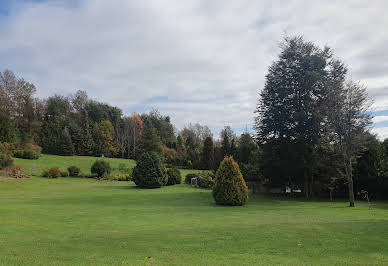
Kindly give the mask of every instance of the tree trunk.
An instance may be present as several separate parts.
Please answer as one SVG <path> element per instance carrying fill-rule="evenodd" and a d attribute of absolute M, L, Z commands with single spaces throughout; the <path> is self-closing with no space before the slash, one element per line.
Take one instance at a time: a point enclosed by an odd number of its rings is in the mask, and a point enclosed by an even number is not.
<path fill-rule="evenodd" d="M 355 206 L 354 201 L 354 190 L 352 174 L 352 168 L 351 159 L 349 159 L 348 171 L 347 176 L 348 185 L 349 197 L 349 205 L 350 207 L 354 207 Z"/>
<path fill-rule="evenodd" d="M 304 172 L 304 189 L 305 197 L 308 198 L 309 198 L 309 180 L 308 175 L 305 169 Z"/>

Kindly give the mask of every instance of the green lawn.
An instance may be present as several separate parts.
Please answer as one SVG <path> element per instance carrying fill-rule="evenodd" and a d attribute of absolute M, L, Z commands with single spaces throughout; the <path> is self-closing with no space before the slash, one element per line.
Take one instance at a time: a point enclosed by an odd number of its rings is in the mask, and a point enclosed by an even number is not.
<path fill-rule="evenodd" d="M 38 160 L 30 160 L 15 158 L 13 158 L 14 164 L 22 167 L 25 172 L 29 175 L 34 175 L 39 176 L 45 169 L 53 167 L 59 167 L 62 171 L 66 170 L 68 166 L 76 166 L 80 168 L 85 174 L 90 174 L 90 169 L 93 163 L 98 159 L 103 159 L 98 157 L 86 156 L 62 156 L 42 154 Z M 129 168 L 135 167 L 136 163 L 134 160 L 124 159 L 110 158 L 102 158 L 106 161 L 110 162 L 111 166 L 114 170 L 118 168 L 120 164 L 124 164 Z"/>
<path fill-rule="evenodd" d="M 132 182 L 99 181 L 92 179 L 67 178 L 51 179 L 33 177 L 21 180 L 0 178 L 0 265 L 159 265 L 184 264 L 201 265 L 282 264 L 305 265 L 317 264 L 332 265 L 388 265 L 388 203 L 382 202 L 370 205 L 358 202 L 356 208 L 348 208 L 346 202 L 307 201 L 260 196 L 252 196 L 248 204 L 242 207 L 231 207 L 215 206 L 210 190 L 196 189 L 185 184 L 148 190 L 136 188 Z"/>
<path fill-rule="evenodd" d="M 102 159 L 102 158 L 89 156 L 62 156 L 42 154 L 38 160 L 27 160 L 25 159 L 13 158 L 15 165 L 21 166 L 27 175 L 34 176 L 40 176 L 43 171 L 48 168 L 55 167 L 59 167 L 63 172 L 70 166 L 76 166 L 80 168 L 84 174 L 90 174 L 90 169 L 93 163 L 98 159 Z M 108 161 L 113 169 L 113 172 L 117 170 L 120 164 L 124 164 L 128 168 L 134 168 L 136 164 L 135 160 L 112 158 L 103 158 L 104 160 Z M 198 172 L 198 170 L 185 169 L 181 169 L 182 177 L 184 178 L 186 174 Z"/>

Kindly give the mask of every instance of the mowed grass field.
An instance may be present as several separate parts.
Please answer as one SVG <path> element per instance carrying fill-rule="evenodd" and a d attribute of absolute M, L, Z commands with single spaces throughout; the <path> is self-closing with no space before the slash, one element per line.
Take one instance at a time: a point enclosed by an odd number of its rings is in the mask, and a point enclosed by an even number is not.
<path fill-rule="evenodd" d="M 32 176 L 40 176 L 44 170 L 53 167 L 59 167 L 61 171 L 65 171 L 69 166 L 76 166 L 80 168 L 83 173 L 88 175 L 91 174 L 90 169 L 93 163 L 97 160 L 102 159 L 109 162 L 112 168 L 112 172 L 118 171 L 119 165 L 121 164 L 128 168 L 133 168 L 136 166 L 136 162 L 134 160 L 114 158 L 104 158 L 88 156 L 62 156 L 42 154 L 38 160 L 30 160 L 15 158 L 13 158 L 14 164 L 20 166 L 24 170 L 27 175 Z M 198 170 L 186 169 L 180 169 L 183 178 L 187 173 L 193 173 L 198 172 Z"/>
<path fill-rule="evenodd" d="M 388 265 L 388 202 L 370 203 L 356 202 L 356 208 L 347 208 L 347 201 L 313 201 L 256 195 L 252 195 L 247 205 L 240 207 L 215 206 L 210 190 L 194 188 L 184 184 L 154 189 L 139 189 L 131 182 L 121 182 L 75 178 L 48 179 L 39 177 L 19 180 L 0 177 L 0 265 L 261 265 L 285 264 L 290 265 Z M 21 164 L 16 159 L 14 164 Z"/>

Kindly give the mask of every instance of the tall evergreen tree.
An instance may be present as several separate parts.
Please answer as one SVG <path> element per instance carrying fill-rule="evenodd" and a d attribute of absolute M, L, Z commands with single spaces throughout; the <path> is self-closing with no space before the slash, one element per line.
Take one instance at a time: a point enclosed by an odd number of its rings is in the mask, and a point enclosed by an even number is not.
<path fill-rule="evenodd" d="M 240 138 L 236 153 L 236 159 L 238 163 L 242 163 L 247 164 L 249 161 L 252 152 L 257 149 L 257 147 L 252 137 L 248 132 L 241 134 Z"/>
<path fill-rule="evenodd" d="M 207 137 L 205 140 L 202 153 L 201 160 L 201 166 L 203 169 L 210 170 L 214 169 L 215 158 L 214 149 L 214 143 L 212 137 Z"/>
<path fill-rule="evenodd" d="M 9 143 L 15 141 L 16 137 L 15 130 L 15 128 L 11 120 L 5 114 L 1 114 L 0 112 L 0 143 L 3 142 L 7 142 Z"/>
<path fill-rule="evenodd" d="M 144 125 L 143 135 L 141 137 L 139 145 L 139 150 L 140 148 L 141 153 L 148 152 L 156 152 L 157 154 L 161 154 L 162 152 L 160 139 L 156 132 L 155 128 L 153 127 L 151 123 L 147 122 L 147 119 Z"/>
<path fill-rule="evenodd" d="M 273 166 L 281 166 L 288 158 L 281 158 L 283 154 L 275 154 L 271 151 L 275 147 L 287 153 L 287 149 L 292 151 L 293 163 L 287 165 L 287 171 L 279 174 L 284 183 L 291 177 L 292 181 L 303 185 L 305 194 L 308 198 L 312 184 L 311 180 L 315 170 L 312 168 L 315 164 L 312 160 L 316 148 L 322 135 L 322 125 L 326 121 L 323 107 L 327 96 L 330 81 L 335 77 L 344 77 L 346 70 L 335 68 L 337 61 L 332 59 L 332 54 L 329 48 L 321 49 L 312 43 L 304 41 L 302 37 L 287 37 L 282 44 L 279 59 L 270 66 L 266 77 L 265 88 L 261 91 L 259 102 L 256 109 L 255 127 L 257 139 L 263 147 L 264 154 L 273 154 L 270 160 L 265 161 L 270 164 L 267 168 L 277 170 Z M 291 152 L 287 155 L 291 157 Z"/>
<path fill-rule="evenodd" d="M 87 113 L 84 109 L 82 118 L 83 120 L 83 125 L 82 130 L 83 130 L 81 146 L 82 151 L 84 155 L 89 155 L 89 156 L 93 155 L 93 151 L 95 150 L 95 145 L 94 141 L 92 137 L 92 132 L 91 134 L 92 129 L 90 126 L 90 121 Z"/>

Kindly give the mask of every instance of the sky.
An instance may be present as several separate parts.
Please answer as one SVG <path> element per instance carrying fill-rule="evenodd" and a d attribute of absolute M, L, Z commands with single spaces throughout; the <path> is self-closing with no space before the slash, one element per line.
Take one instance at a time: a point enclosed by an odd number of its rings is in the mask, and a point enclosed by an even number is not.
<path fill-rule="evenodd" d="M 388 15 L 388 1 L 345 0 L 341 1 L 255 1 L 215 0 L 211 1 L 181 0 L 109 0 L 0 0 L 0 71 L 9 69 L 37 86 L 38 97 L 47 97 L 55 94 L 70 95 L 80 89 L 85 90 L 91 98 L 122 108 L 125 114 L 146 112 L 154 108 L 169 116 L 179 130 L 189 123 L 199 123 L 207 125 L 217 134 L 224 126 L 229 125 L 238 132 L 252 127 L 258 94 L 263 87 L 268 67 L 276 58 L 279 53 L 279 43 L 285 35 L 304 35 L 305 39 L 321 46 L 327 45 L 332 48 L 336 56 L 345 62 L 349 68 L 349 77 L 366 85 L 368 94 L 374 102 L 371 109 L 374 116 L 372 132 L 376 133 L 380 139 L 388 138 Z"/>

